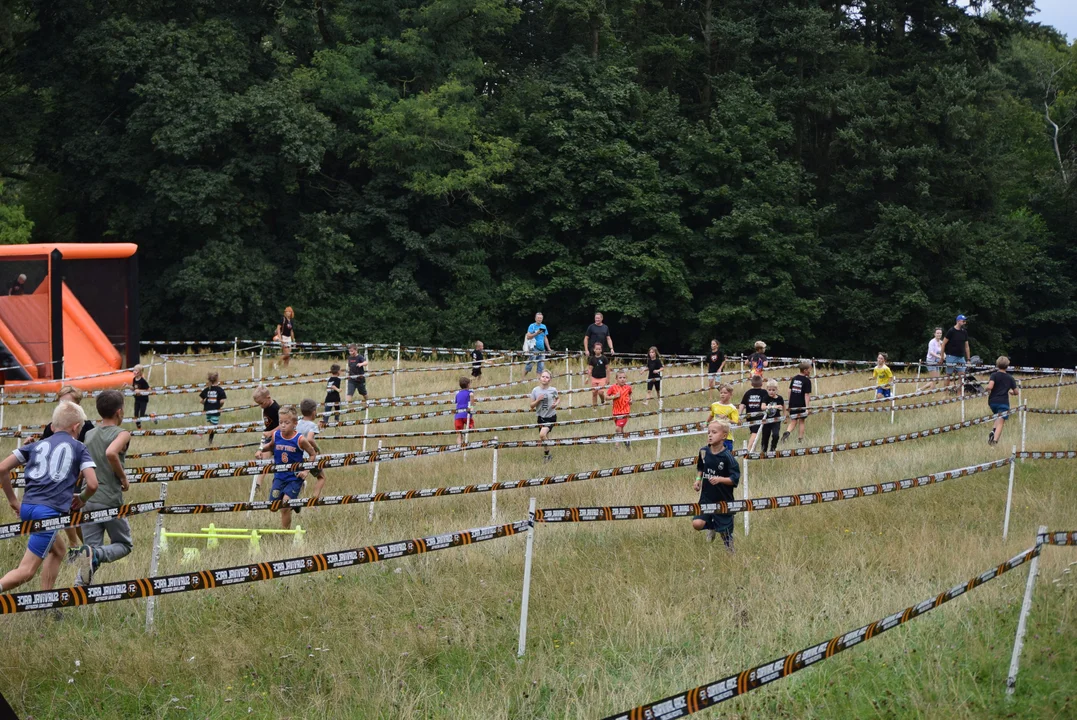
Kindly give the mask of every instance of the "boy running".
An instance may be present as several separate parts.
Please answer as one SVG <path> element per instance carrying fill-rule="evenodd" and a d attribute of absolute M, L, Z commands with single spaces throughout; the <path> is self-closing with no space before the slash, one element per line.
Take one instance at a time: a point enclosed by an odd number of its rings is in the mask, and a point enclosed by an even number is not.
<path fill-rule="evenodd" d="M 459 446 L 464 446 L 464 429 L 474 428 L 474 421 L 471 408 L 474 394 L 470 388 L 471 380 L 467 377 L 459 377 L 459 389 L 455 396 L 454 426 L 458 433 L 458 442 Z"/>
<path fill-rule="evenodd" d="M 729 428 L 728 424 L 721 420 L 714 420 L 707 427 L 708 445 L 700 449 L 697 458 L 696 472 L 697 476 L 692 488 L 700 493 L 699 504 L 711 504 L 723 501 L 729 502 L 734 500 L 734 489 L 739 485 L 740 473 L 739 465 L 726 445 Z M 707 541 L 713 541 L 716 534 L 720 534 L 726 548 L 732 553 L 734 549 L 733 542 L 733 515 L 729 513 L 704 513 L 693 517 L 692 526 L 697 531 L 707 529 Z"/>
<path fill-rule="evenodd" d="M 1009 395 L 1018 395 L 1018 384 L 1012 375 L 1007 371 L 1010 364 L 1009 358 L 1001 355 L 996 362 L 996 371 L 991 375 L 987 386 L 989 407 L 993 414 L 1006 413 L 1010 410 Z M 1005 415 L 996 419 L 988 440 L 989 445 L 997 445 L 1001 438 L 1006 418 Z"/>
<path fill-rule="evenodd" d="M 359 352 L 356 344 L 349 344 L 347 348 L 348 354 L 347 362 L 348 374 L 347 392 L 346 399 L 349 404 L 353 401 L 353 397 L 356 392 L 363 397 L 364 402 L 368 400 L 366 385 L 365 374 L 368 363 L 367 358 Z"/>
<path fill-rule="evenodd" d="M 125 456 L 132 434 L 121 427 L 124 417 L 124 398 L 121 392 L 106 389 L 96 397 L 96 409 L 101 419 L 87 436 L 86 447 L 94 463 L 98 482 L 98 489 L 92 500 L 85 504 L 85 510 L 90 511 L 117 507 L 123 504 L 123 493 L 130 488 L 124 469 Z M 76 552 L 76 562 L 82 563 L 75 582 L 77 587 L 91 584 L 100 564 L 119 561 L 133 550 L 133 540 L 128 520 L 124 517 L 118 517 L 101 523 L 82 525 L 83 544 Z M 104 536 L 107 531 L 110 544 L 104 545 Z"/>
<path fill-rule="evenodd" d="M 708 425 L 716 419 L 724 419 L 727 424 L 724 441 L 728 450 L 732 453 L 734 446 L 733 433 L 731 427 L 740 423 L 740 418 L 738 408 L 730 403 L 733 391 L 732 385 L 722 384 L 719 389 L 719 401 L 711 404 Z"/>
<path fill-rule="evenodd" d="M 322 452 L 316 441 L 316 436 L 319 432 L 316 420 L 317 404 L 313 399 L 304 399 L 300 404 L 300 413 L 302 417 L 297 424 L 297 431 L 314 449 L 316 453 Z M 316 498 L 320 497 L 326 478 L 324 470 L 317 468 L 315 469 L 301 471 L 298 476 L 305 481 L 308 476 L 314 477 L 316 481 L 313 491 L 312 496 Z M 309 457 L 304 456 L 304 460 L 309 460 Z"/>
<path fill-rule="evenodd" d="M 148 407 L 150 386 L 143 373 L 143 367 L 139 364 L 132 368 L 133 375 L 132 382 L 132 386 L 134 393 L 134 414 L 136 422 L 136 429 L 142 430 L 142 418 L 146 416 Z"/>
<path fill-rule="evenodd" d="M 596 342 L 593 347 L 593 354 L 587 358 L 588 365 L 587 372 L 592 389 L 592 408 L 596 409 L 599 403 L 604 405 L 606 401 L 602 389 L 608 383 L 608 359 L 603 353 L 603 345 Z"/>
<path fill-rule="evenodd" d="M 788 440 L 794 427 L 798 429 L 798 444 L 804 441 L 806 411 L 810 404 L 812 389 L 810 374 L 813 362 L 806 360 L 799 364 L 800 374 L 793 377 L 790 382 L 789 391 L 788 413 L 789 423 L 781 438 L 782 442 Z"/>
<path fill-rule="evenodd" d="M 873 376 L 877 383 L 876 392 L 876 399 L 881 399 L 890 398 L 892 393 L 892 382 L 894 375 L 886 363 L 888 358 L 885 353 L 879 353 L 877 357 L 877 364 L 872 371 Z"/>
<path fill-rule="evenodd" d="M 551 377 L 550 371 L 543 371 L 540 375 L 540 385 L 534 388 L 530 395 L 530 409 L 537 411 L 537 423 L 539 427 L 539 440 L 544 443 L 548 438 L 549 433 L 557 421 L 556 411 L 560 401 L 558 389 L 550 385 Z M 544 446 L 544 463 L 548 463 L 551 458 L 549 446 Z"/>
<path fill-rule="evenodd" d="M 200 394 L 202 401 L 204 414 L 206 422 L 215 427 L 219 424 L 221 410 L 227 397 L 224 389 L 218 386 L 219 376 L 218 372 L 210 372 L 207 376 L 207 384 Z M 210 427 L 208 441 L 212 444 L 216 430 Z"/>
<path fill-rule="evenodd" d="M 289 464 L 303 461 L 305 451 L 310 460 L 316 460 L 317 452 L 307 440 L 296 431 L 297 413 L 294 406 L 287 405 L 278 409 L 279 427 L 273 431 L 268 442 L 262 445 L 256 455 L 257 459 L 263 459 L 271 453 L 276 465 Z M 284 503 L 299 496 L 304 481 L 293 470 L 274 471 L 274 479 L 270 495 L 270 500 Z M 282 529 L 290 529 L 292 509 L 286 506 L 280 508 Z"/>
<path fill-rule="evenodd" d="M 279 415 L 281 408 L 279 404 L 271 398 L 269 389 L 264 386 L 258 386 L 252 395 L 252 399 L 262 410 L 264 427 L 262 437 L 263 446 L 271 441 L 274 432 L 280 425 Z M 261 488 L 265 473 L 258 475 L 255 484 L 256 491 Z"/>
<path fill-rule="evenodd" d="M 721 383 L 721 376 L 726 360 L 724 353 L 720 349 L 720 344 L 716 339 L 712 339 L 710 345 L 710 349 L 707 357 L 709 381 L 709 390 L 712 391 Z"/>
<path fill-rule="evenodd" d="M 765 402 L 766 414 L 766 421 L 763 426 L 760 451 L 776 451 L 781 431 L 782 418 L 785 408 L 785 399 L 778 394 L 778 382 L 772 378 L 766 382 L 767 398 Z"/>
<path fill-rule="evenodd" d="M 763 377 L 754 374 L 751 378 L 751 388 L 743 395 L 738 409 L 740 413 L 750 424 L 750 437 L 748 445 L 750 451 L 754 450 L 757 438 L 765 413 L 764 409 L 770 398 L 769 394 L 763 389 Z"/>
<path fill-rule="evenodd" d="M 607 389 L 606 395 L 613 399 L 612 410 L 616 431 L 623 439 L 625 434 L 625 428 L 629 419 L 631 404 L 632 387 L 627 384 L 627 372 L 621 369 L 616 375 L 616 383 Z M 629 448 L 631 443 L 624 438 L 624 447 Z"/>
<path fill-rule="evenodd" d="M 754 345 L 755 352 L 749 355 L 748 359 L 748 363 L 751 375 L 762 377 L 766 368 L 769 366 L 769 360 L 765 354 L 766 344 L 762 341 L 757 341 Z"/>
<path fill-rule="evenodd" d="M 482 366 L 485 360 L 484 345 L 482 341 L 476 341 L 473 349 L 471 352 L 472 362 L 471 375 L 473 379 L 473 383 L 477 386 L 481 383 Z"/>
<path fill-rule="evenodd" d="M 324 407 L 324 411 L 322 423 L 323 428 L 328 425 L 330 413 L 332 412 L 334 416 L 334 421 L 339 423 L 340 419 L 340 404 L 341 400 L 340 391 L 341 390 L 340 365 L 333 363 L 330 368 L 330 376 L 328 379 L 326 387 L 326 394 L 323 403 Z"/>
<path fill-rule="evenodd" d="M 93 460 L 83 444 L 76 439 L 85 420 L 85 413 L 76 403 L 63 402 L 57 405 L 52 416 L 53 435 L 15 449 L 12 454 L 0 463 L 0 484 L 11 508 L 22 521 L 57 518 L 82 508 L 98 487 Z M 28 581 L 41 569 L 41 586 L 43 590 L 52 590 L 67 549 L 63 537 L 54 531 L 32 533 L 27 548 L 18 566 L 0 578 L 0 592 L 8 592 Z M 11 470 L 20 465 L 25 465 L 25 491 L 21 504 L 11 485 Z M 81 472 L 84 478 L 84 488 L 77 496 L 73 493 Z"/>

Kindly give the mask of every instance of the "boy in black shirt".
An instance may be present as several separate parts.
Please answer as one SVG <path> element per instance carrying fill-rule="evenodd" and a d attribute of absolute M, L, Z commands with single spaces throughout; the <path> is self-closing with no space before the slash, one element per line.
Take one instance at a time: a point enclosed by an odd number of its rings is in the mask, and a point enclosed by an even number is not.
<path fill-rule="evenodd" d="M 330 370 L 330 376 L 327 381 L 326 394 L 323 403 L 325 410 L 323 416 L 322 427 L 325 428 L 329 421 L 330 412 L 333 412 L 335 423 L 340 421 L 341 382 L 340 373 L 341 368 L 339 364 L 332 364 Z"/>
<path fill-rule="evenodd" d="M 750 437 L 748 445 L 749 450 L 754 450 L 758 434 L 761 427 L 761 422 L 765 413 L 764 408 L 770 399 L 769 393 L 762 389 L 764 379 L 760 376 L 752 376 L 751 381 L 752 388 L 747 391 L 743 396 L 739 406 L 740 417 L 749 422 Z"/>
<path fill-rule="evenodd" d="M 1000 356 L 996 363 L 997 370 L 990 377 L 987 387 L 989 394 L 988 400 L 990 409 L 993 414 L 1006 413 L 1010 410 L 1009 395 L 1018 395 L 1018 386 L 1016 380 L 1007 371 L 1010 364 L 1009 358 L 1005 356 Z M 988 440 L 989 445 L 997 445 L 1001 438 L 1006 416 L 1002 416 L 996 419 Z"/>
<path fill-rule="evenodd" d="M 367 394 L 365 374 L 368 363 L 367 358 L 359 353 L 357 345 L 349 343 L 347 361 L 348 373 L 347 394 L 346 399 L 350 404 L 356 391 L 362 396 L 364 401 L 368 399 Z"/>
<path fill-rule="evenodd" d="M 768 452 L 768 447 L 771 452 L 776 451 L 781 431 L 781 423 L 785 405 L 784 398 L 777 393 L 778 385 L 777 381 L 772 378 L 766 382 L 767 397 L 765 401 L 766 421 L 763 426 L 760 452 Z"/>
<path fill-rule="evenodd" d="M 699 504 L 717 503 L 722 501 L 729 502 L 734 501 L 734 489 L 739 485 L 740 473 L 739 466 L 732 454 L 725 446 L 725 440 L 729 431 L 729 424 L 722 420 L 714 420 L 707 426 L 708 445 L 700 449 L 697 457 L 696 478 L 692 488 L 700 492 Z M 733 515 L 729 513 L 704 513 L 693 517 L 692 526 L 697 531 L 707 529 L 707 541 L 713 541 L 716 534 L 720 534 L 727 549 L 733 553 Z"/>
<path fill-rule="evenodd" d="M 218 386 L 219 376 L 218 372 L 210 372 L 207 376 L 207 385 L 200 393 L 206 422 L 213 426 L 219 425 L 220 411 L 227 396 L 224 390 Z M 211 427 L 208 436 L 209 443 L 212 444 L 216 431 Z"/>
<path fill-rule="evenodd" d="M 143 367 L 139 364 L 132 368 L 133 375 L 132 384 L 134 395 L 134 414 L 136 421 L 136 428 L 140 430 L 142 429 L 141 419 L 146 416 L 148 406 L 150 386 L 143 374 Z"/>
<path fill-rule="evenodd" d="M 485 360 L 484 345 L 482 341 L 476 341 L 474 348 L 471 352 L 472 362 L 471 375 L 473 379 L 471 384 L 477 388 L 482 375 L 482 366 Z"/>
<path fill-rule="evenodd" d="M 258 386 L 252 396 L 252 400 L 262 408 L 264 426 L 262 440 L 262 446 L 266 445 L 272 440 L 274 433 L 279 426 L 280 405 L 272 399 L 268 388 L 264 386 Z M 256 491 L 261 487 L 263 479 L 267 473 L 256 476 L 254 487 Z"/>
<path fill-rule="evenodd" d="M 793 377 L 790 383 L 790 395 L 788 404 L 789 412 L 789 423 L 781 438 L 782 442 L 786 441 L 794 428 L 798 428 L 798 444 L 803 442 L 805 430 L 804 422 L 807 415 L 806 411 L 809 405 L 812 391 L 812 385 L 810 376 L 812 361 L 805 360 L 799 364 L 800 374 Z"/>

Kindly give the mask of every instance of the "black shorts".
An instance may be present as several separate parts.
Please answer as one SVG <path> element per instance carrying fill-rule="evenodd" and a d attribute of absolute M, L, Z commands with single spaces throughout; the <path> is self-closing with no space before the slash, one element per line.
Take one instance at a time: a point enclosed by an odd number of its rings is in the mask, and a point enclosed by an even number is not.
<path fill-rule="evenodd" d="M 557 415 L 545 417 L 541 416 L 537 416 L 537 424 L 541 427 L 539 428 L 545 427 L 552 431 L 557 420 Z"/>
<path fill-rule="evenodd" d="M 760 424 L 755 424 L 757 425 L 753 425 L 749 426 L 750 435 L 751 434 L 756 434 L 760 432 L 761 426 Z"/>
<path fill-rule="evenodd" d="M 348 391 L 347 393 L 349 397 L 354 395 L 358 390 L 358 394 L 365 397 L 367 393 L 365 377 L 360 377 L 357 379 L 348 378 Z"/>
<path fill-rule="evenodd" d="M 660 393 L 661 389 L 661 378 L 655 378 L 653 379 L 648 379 L 647 384 L 647 390 L 649 391 L 654 390 Z"/>
<path fill-rule="evenodd" d="M 796 407 L 790 406 L 789 409 L 789 415 L 790 419 L 804 419 L 807 415 L 807 408 L 804 406 L 800 406 Z"/>
<path fill-rule="evenodd" d="M 479 377 L 483 374 L 481 368 L 477 368 L 472 368 L 471 372 L 471 376 L 474 377 Z"/>

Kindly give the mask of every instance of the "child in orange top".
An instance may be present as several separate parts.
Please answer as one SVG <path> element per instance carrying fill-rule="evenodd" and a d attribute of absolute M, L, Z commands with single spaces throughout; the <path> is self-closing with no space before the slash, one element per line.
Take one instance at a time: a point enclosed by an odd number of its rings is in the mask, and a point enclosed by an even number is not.
<path fill-rule="evenodd" d="M 613 399 L 612 411 L 617 433 L 623 436 L 629 417 L 631 402 L 632 387 L 627 384 L 627 373 L 623 370 L 617 372 L 615 384 L 607 388 L 606 395 Z M 629 441 L 624 440 L 625 448 L 630 447 Z"/>

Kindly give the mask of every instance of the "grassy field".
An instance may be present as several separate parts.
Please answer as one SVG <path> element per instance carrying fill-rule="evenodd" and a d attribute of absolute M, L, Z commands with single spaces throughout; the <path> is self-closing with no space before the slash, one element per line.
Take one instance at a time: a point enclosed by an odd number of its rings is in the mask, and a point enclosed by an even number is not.
<path fill-rule="evenodd" d="M 1019 463 L 1009 540 L 1000 538 L 1007 482 L 1006 468 L 936 486 L 822 506 L 754 513 L 747 537 L 738 516 L 735 556 L 691 530 L 689 519 L 537 526 L 527 655 L 516 660 L 524 549 L 523 536 L 357 568 L 158 599 L 154 636 L 144 633 L 145 600 L 66 610 L 59 621 L 38 612 L 0 618 L 0 691 L 23 718 L 177 718 L 284 717 L 408 718 L 595 718 L 681 691 L 816 643 L 923 600 L 1004 561 L 1032 544 L 1037 526 L 1077 530 L 1077 491 L 1072 460 Z M 750 718 L 1071 718 L 1077 716 L 1077 610 L 1074 548 L 1046 548 L 1015 698 L 1005 701 L 1005 679 L 1027 570 L 1019 569 L 899 629 L 700 716 Z M 1003 457 L 1021 436 L 1017 419 L 998 448 L 986 445 L 987 426 L 890 446 L 817 457 L 749 462 L 751 496 L 830 489 L 905 478 Z M 283 539 L 263 539 L 259 561 L 350 548 L 490 524 L 489 494 L 377 504 L 371 523 L 366 505 L 306 509 L 297 520 L 308 532 L 303 549 Z M 532 494 L 542 507 L 693 502 L 693 470 L 685 469 L 498 493 L 498 523 L 524 518 Z M 548 465 L 536 449 L 499 451 L 499 479 L 505 480 L 654 461 L 655 443 L 556 448 Z M 491 479 L 492 450 L 382 463 L 378 490 L 480 483 Z M 962 412 L 958 404 L 896 413 L 837 414 L 837 441 L 872 438 L 955 422 Z M 175 542 L 163 555 L 159 574 L 247 563 L 251 557 L 242 542 L 207 551 L 201 541 Z M 248 477 L 170 483 L 168 503 L 247 500 Z M 136 547 L 125 561 L 101 569 L 97 583 L 147 576 L 155 515 L 132 518 Z M 1028 415 L 1028 449 L 1073 449 L 1077 417 Z M 165 518 L 168 530 L 196 530 L 210 521 L 240 527 L 276 527 L 277 515 L 261 513 Z M 397 394 L 454 390 L 459 371 L 401 374 Z M 327 495 L 370 491 L 372 465 L 328 471 Z M 253 448 L 128 462 L 128 466 L 251 459 Z M 196 437 L 136 438 L 131 452 L 206 445 Z M 44 423 L 51 409 L 42 405 L 6 408 L 5 425 Z M 149 408 L 158 414 L 200 409 L 195 395 L 153 397 Z M 198 382 L 217 362 L 169 366 L 168 382 Z M 450 418 L 369 426 L 371 433 L 452 427 Z M 817 393 L 870 385 L 867 373 L 821 379 Z M 662 442 L 663 458 L 692 455 L 705 439 L 692 437 Z M 324 396 L 320 384 L 274 389 L 281 403 Z M 830 415 L 809 417 L 807 445 L 830 442 Z M 608 414 L 577 394 L 560 419 Z M 0 542 L 1 563 L 12 568 L 25 549 L 25 540 Z M 611 422 L 559 428 L 554 437 L 611 432 Z M 480 426 L 533 422 L 532 413 L 478 417 Z M 1053 407 L 1055 389 L 1025 392 L 1031 406 Z M 329 453 L 361 449 L 362 440 L 322 440 Z M 160 485 L 135 485 L 129 501 L 154 500 Z M 667 407 L 703 406 L 706 394 L 670 398 Z M 328 368 L 324 359 L 293 361 L 291 373 Z M 389 377 L 370 380 L 372 398 L 391 394 Z M 694 378 L 666 381 L 666 393 L 700 387 Z M 968 401 L 967 418 L 988 415 L 986 399 Z M 452 441 L 446 437 L 384 441 L 388 446 Z M 228 405 L 250 404 L 250 390 L 229 391 Z M 222 380 L 250 377 L 250 368 L 221 368 Z M 183 565 L 183 546 L 202 547 L 198 563 Z M 256 409 L 226 414 L 224 423 L 258 418 Z M 668 414 L 665 425 L 706 418 L 701 414 Z M 1064 388 L 1061 407 L 1077 407 L 1077 390 Z M 508 369 L 488 370 L 486 382 L 508 381 Z M 219 436 L 217 444 L 256 440 L 247 434 Z M 501 439 L 536 437 L 530 430 L 498 433 Z M 527 409 L 524 400 L 479 405 Z M 657 426 L 653 417 L 632 422 L 630 430 Z M 372 416 L 413 411 L 379 407 Z M 73 572 L 65 567 L 59 585 L 73 583 Z M 151 384 L 162 383 L 161 367 L 153 368 Z M 530 384 L 494 393 L 529 391 Z M 158 427 L 194 424 L 180 419 Z"/>

